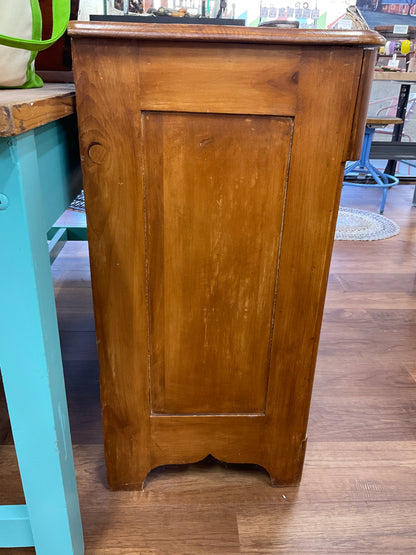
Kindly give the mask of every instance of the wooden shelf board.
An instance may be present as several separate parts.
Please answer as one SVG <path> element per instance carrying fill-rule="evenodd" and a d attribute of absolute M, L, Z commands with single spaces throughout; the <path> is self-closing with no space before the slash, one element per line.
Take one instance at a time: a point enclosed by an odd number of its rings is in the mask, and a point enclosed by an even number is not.
<path fill-rule="evenodd" d="M 69 115 L 75 112 L 75 88 L 73 84 L 66 84 L 46 83 L 43 88 L 35 89 L 10 89 L 0 90 L 0 137 L 14 136 Z"/>

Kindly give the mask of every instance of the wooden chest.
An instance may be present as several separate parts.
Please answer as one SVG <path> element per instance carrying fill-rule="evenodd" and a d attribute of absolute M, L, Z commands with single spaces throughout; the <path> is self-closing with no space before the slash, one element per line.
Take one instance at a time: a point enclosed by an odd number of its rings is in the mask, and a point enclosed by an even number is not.
<path fill-rule="evenodd" d="M 265 467 L 276 485 L 296 485 L 300 480 L 305 450 L 307 422 L 325 293 L 345 161 L 359 156 L 376 50 L 383 40 L 374 32 L 336 32 L 209 26 L 79 22 L 70 24 L 72 40 L 97 335 L 101 375 L 102 406 L 108 479 L 111 489 L 140 489 L 148 472 L 155 466 L 196 461 L 210 455 L 228 462 L 256 463 Z"/>

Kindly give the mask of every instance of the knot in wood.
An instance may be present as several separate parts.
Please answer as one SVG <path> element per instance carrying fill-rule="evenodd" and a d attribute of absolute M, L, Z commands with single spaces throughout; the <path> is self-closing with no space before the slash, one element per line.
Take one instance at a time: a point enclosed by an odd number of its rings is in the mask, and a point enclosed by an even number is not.
<path fill-rule="evenodd" d="M 105 147 L 101 144 L 97 142 L 94 142 L 89 146 L 88 151 L 88 155 L 91 161 L 92 161 L 97 164 L 101 164 L 106 160 L 107 156 L 107 151 Z"/>

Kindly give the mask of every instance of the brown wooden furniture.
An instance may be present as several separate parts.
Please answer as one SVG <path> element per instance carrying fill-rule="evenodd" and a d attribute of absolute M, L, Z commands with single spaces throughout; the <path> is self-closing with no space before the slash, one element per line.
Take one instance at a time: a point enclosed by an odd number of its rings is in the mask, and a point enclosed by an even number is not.
<path fill-rule="evenodd" d="M 260 464 L 268 470 L 275 485 L 296 485 L 300 480 L 306 443 L 306 430 L 324 298 L 345 161 L 359 157 L 376 51 L 382 40 L 375 32 L 339 32 L 174 25 L 71 22 L 69 32 L 72 38 L 97 335 L 101 372 L 101 394 L 108 478 L 111 489 L 140 489 L 149 470 L 159 465 L 197 461 L 211 454 L 220 460 Z"/>
<path fill-rule="evenodd" d="M 367 117 L 366 122 L 367 125 L 371 125 L 377 127 L 383 128 L 389 125 L 401 124 L 404 121 L 400 118 L 399 118 L 392 116 L 385 116 L 383 117 Z"/>
<path fill-rule="evenodd" d="M 1 91 L 0 100 L 0 137 L 9 137 L 19 135 L 27 131 L 37 128 L 64 117 L 75 113 L 75 90 L 73 84 L 60 84 L 48 84 L 41 88 L 37 89 L 5 89 Z"/>

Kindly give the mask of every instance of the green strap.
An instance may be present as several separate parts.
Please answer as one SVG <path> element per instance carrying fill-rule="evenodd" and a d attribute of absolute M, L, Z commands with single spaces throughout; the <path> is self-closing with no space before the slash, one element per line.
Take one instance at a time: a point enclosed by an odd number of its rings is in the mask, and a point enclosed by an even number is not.
<path fill-rule="evenodd" d="M 70 16 L 70 0 L 52 0 L 53 24 L 52 34 L 50 38 L 46 40 L 27 40 L 8 36 L 0 34 L 0 44 L 2 45 L 33 51 L 40 51 L 47 48 L 63 35 L 67 27 Z"/>

